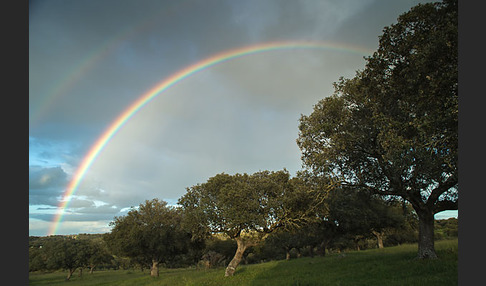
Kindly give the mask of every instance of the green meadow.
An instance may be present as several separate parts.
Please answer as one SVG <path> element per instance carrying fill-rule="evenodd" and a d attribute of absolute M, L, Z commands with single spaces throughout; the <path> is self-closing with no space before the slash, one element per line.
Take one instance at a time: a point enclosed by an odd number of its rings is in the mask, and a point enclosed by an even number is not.
<path fill-rule="evenodd" d="M 191 268 L 181 269 L 160 269 L 160 277 L 151 277 L 148 271 L 143 272 L 139 270 L 125 270 L 95 271 L 92 275 L 86 270 L 80 278 L 76 271 L 70 281 L 65 281 L 66 272 L 40 273 L 29 273 L 29 285 L 179 285 L 374 285 L 458 285 L 458 244 L 457 240 L 436 241 L 436 249 L 439 259 L 435 260 L 422 260 L 416 259 L 417 251 L 417 244 L 410 244 L 385 248 L 329 254 L 324 257 L 306 257 L 247 265 L 239 265 L 233 277 L 224 277 L 224 268 L 209 269 L 209 270 Z"/>

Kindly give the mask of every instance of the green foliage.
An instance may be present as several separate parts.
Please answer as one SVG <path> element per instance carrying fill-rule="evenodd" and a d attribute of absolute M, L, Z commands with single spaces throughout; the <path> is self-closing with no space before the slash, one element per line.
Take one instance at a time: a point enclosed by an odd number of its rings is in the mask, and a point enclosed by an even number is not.
<path fill-rule="evenodd" d="M 410 205 L 404 202 L 402 208 L 404 219 L 404 223 L 397 227 L 386 230 L 386 237 L 384 243 L 385 246 L 394 246 L 407 243 L 418 243 L 418 220 L 417 216 L 413 210 Z"/>
<path fill-rule="evenodd" d="M 368 60 L 367 67 L 352 79 L 342 79 L 335 86 L 336 94 L 318 102 L 310 116 L 301 116 L 298 143 L 302 151 L 304 164 L 314 172 L 331 176 L 348 185 L 357 185 L 384 195 L 398 195 L 415 200 L 429 197 L 436 213 L 446 207 L 453 207 L 452 203 L 457 199 L 457 124 L 458 120 L 457 65 L 457 11 L 454 2 L 450 5 L 430 3 L 416 7 L 399 17 L 398 23 L 384 29 L 379 48 Z"/>
<path fill-rule="evenodd" d="M 92 246 L 90 242 L 86 240 L 67 238 L 59 241 L 48 241 L 43 247 L 46 257 L 46 268 L 51 270 L 62 269 L 67 270 L 68 274 L 65 280 L 69 280 L 73 272 L 78 268 L 82 269 L 88 265 L 88 260 L 92 252 Z"/>
<path fill-rule="evenodd" d="M 207 237 L 213 234 L 223 234 L 227 237 L 233 239 L 237 242 L 237 248 L 234 256 L 228 265 L 225 276 L 232 276 L 236 268 L 242 260 L 248 248 L 259 244 L 270 233 L 280 228 L 289 229 L 300 225 L 304 223 L 315 215 L 315 209 L 321 202 L 315 199 L 319 193 L 312 189 L 295 187 L 295 181 L 290 180 L 290 176 L 287 170 L 277 171 L 278 172 L 262 171 L 250 175 L 246 174 L 240 174 L 230 175 L 222 173 L 208 179 L 206 183 L 196 185 L 188 189 L 186 194 L 177 201 L 183 207 L 183 223 L 187 228 L 192 230 L 196 237 Z"/>
<path fill-rule="evenodd" d="M 287 170 L 273 172 L 263 171 L 252 174 L 240 174 L 230 175 L 223 173 L 210 178 L 206 183 L 196 185 L 188 189 L 185 195 L 179 199 L 179 204 L 184 208 L 184 223 L 196 233 L 202 236 L 206 236 L 212 233 L 223 233 L 232 238 L 238 237 L 244 232 L 248 233 L 253 232 L 264 234 L 270 232 L 279 227 L 285 227 L 304 220 L 309 209 L 313 205 L 298 203 L 298 199 L 308 198 L 311 194 L 306 190 L 294 188 L 290 181 L 290 176 Z M 313 203 L 312 199 L 305 202 Z"/>
<path fill-rule="evenodd" d="M 132 208 L 126 216 L 117 217 L 109 224 L 114 227 L 111 232 L 105 235 L 104 238 L 112 252 L 117 255 L 129 257 L 140 264 L 147 266 L 151 265 L 154 261 L 158 263 L 172 263 L 177 256 L 188 251 L 191 236 L 189 232 L 181 228 L 181 211 L 173 207 L 169 207 L 166 202 L 154 199 L 139 205 L 138 209 Z"/>
<path fill-rule="evenodd" d="M 100 237 L 93 239 L 90 243 L 90 247 L 89 254 L 87 262 L 87 266 L 91 267 L 90 268 L 90 270 L 92 273 L 96 266 L 105 265 L 111 263 L 113 257 L 110 253 L 106 244 L 102 239 L 101 235 Z"/>
<path fill-rule="evenodd" d="M 388 202 L 379 197 L 371 195 L 365 192 L 360 192 L 352 189 L 338 188 L 331 192 L 329 205 L 330 211 L 329 219 L 335 222 L 339 231 L 342 233 L 357 235 L 369 235 L 373 230 L 377 231 L 381 231 L 387 228 L 397 227 L 403 224 L 405 217 L 403 216 L 401 204 L 395 201 Z"/>
<path fill-rule="evenodd" d="M 47 267 L 46 262 L 47 258 L 45 254 L 41 248 L 35 247 L 30 247 L 29 250 L 29 272 L 35 271 L 39 271 L 47 269 Z"/>
<path fill-rule="evenodd" d="M 78 235 L 59 235 L 43 237 L 29 237 L 29 271 L 53 271 L 61 269 L 69 269 L 73 271 L 77 268 L 82 268 L 89 267 L 91 270 L 98 266 L 105 267 L 111 264 L 112 257 L 107 248 L 103 240 L 101 234 L 82 234 Z"/>
<path fill-rule="evenodd" d="M 229 261 L 235 253 L 237 246 L 235 241 L 230 239 L 222 239 L 214 237 L 210 237 L 206 242 L 206 246 L 205 251 L 206 253 L 212 251 L 219 253 L 224 256 L 227 261 Z"/>
<path fill-rule="evenodd" d="M 458 219 L 456 218 L 448 218 L 450 219 L 436 220 L 435 225 L 434 236 L 436 240 L 449 239 L 453 239 L 458 237 Z"/>
<path fill-rule="evenodd" d="M 235 254 L 237 249 L 237 245 L 236 241 L 231 239 L 227 239 L 215 236 L 210 236 L 205 242 L 205 247 L 200 256 L 198 263 L 198 267 L 202 267 L 206 269 L 217 267 L 222 267 L 228 264 L 228 263 Z"/>

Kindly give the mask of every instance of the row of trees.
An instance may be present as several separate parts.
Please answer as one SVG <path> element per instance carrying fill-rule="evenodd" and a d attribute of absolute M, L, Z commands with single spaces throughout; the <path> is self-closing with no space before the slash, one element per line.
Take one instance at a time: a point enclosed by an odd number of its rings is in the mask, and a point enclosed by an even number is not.
<path fill-rule="evenodd" d="M 95 270 L 112 269 L 132 269 L 137 268 L 143 271 L 151 268 L 150 258 L 144 260 L 134 257 L 120 256 L 108 248 L 108 243 L 102 238 L 108 234 L 81 234 L 65 236 L 59 235 L 44 237 L 29 236 L 29 271 L 55 271 L 62 269 L 67 271 L 67 281 L 77 269 L 81 277 L 84 269 L 88 269 L 91 275 Z M 333 231 L 325 231 L 317 225 L 309 225 L 291 232 L 283 231 L 277 231 L 271 234 L 259 244 L 248 248 L 245 252 L 242 260 L 244 264 L 274 260 L 291 259 L 291 257 L 313 256 L 317 255 L 323 256 L 327 253 L 380 247 L 376 237 L 371 232 L 357 233 L 347 233 L 342 229 L 334 227 Z M 187 251 L 167 260 L 162 265 L 167 268 L 194 267 L 202 268 L 225 267 L 236 253 L 237 245 L 235 241 L 219 235 L 213 235 L 198 244 L 191 244 L 189 240 Z M 405 219 L 402 224 L 384 230 L 383 246 L 391 246 L 406 243 L 417 243 L 417 220 L 414 212 L 404 213 Z M 444 220 L 437 220 L 435 226 L 435 238 L 440 239 L 458 238 L 458 220 L 454 218 Z M 96 251 L 86 251 L 92 242 L 96 245 Z"/>
<path fill-rule="evenodd" d="M 307 222 L 297 227 L 295 222 L 288 227 L 283 226 L 268 230 L 265 234 L 249 230 L 231 239 L 228 234 L 234 228 L 221 226 L 223 223 L 229 225 L 235 220 L 222 219 L 213 222 L 220 225 L 217 231 L 212 232 L 206 227 L 193 229 L 203 220 L 187 216 L 181 207 L 168 206 L 166 202 L 154 199 L 134 208 L 125 216 L 116 218 L 112 223 L 114 227 L 111 233 L 96 235 L 29 237 L 29 271 L 45 271 L 61 269 L 67 270 L 69 279 L 77 268 L 82 275 L 82 270 L 88 268 L 91 274 L 95 268 L 104 269 L 132 268 L 149 269 L 152 276 L 158 276 L 159 265 L 170 268 L 194 266 L 209 268 L 216 266 L 231 266 L 235 268 L 240 262 L 255 263 L 277 259 L 288 259 L 292 256 L 323 256 L 328 252 L 340 252 L 349 249 L 358 249 L 417 242 L 417 217 L 410 205 L 397 201 L 390 203 L 378 198 L 371 199 L 360 194 L 333 190 L 328 195 L 322 206 L 315 208 L 316 214 L 326 212 L 326 220 L 316 218 L 307 218 Z M 436 231 L 438 238 L 457 237 L 457 219 L 438 221 Z M 228 177 L 240 178 L 246 176 L 219 174 Z M 300 179 L 292 178 L 294 186 L 301 184 L 294 184 Z M 242 241 L 246 248 L 241 250 L 241 244 L 238 240 Z M 280 170 L 281 175 L 286 173 Z"/>
<path fill-rule="evenodd" d="M 411 205 L 402 199 L 386 200 L 370 191 L 351 188 L 347 185 L 335 184 L 323 177 L 316 177 L 305 171 L 292 178 L 286 169 L 279 171 L 262 171 L 251 174 L 217 174 L 206 182 L 188 188 L 186 194 L 179 199 L 178 207 L 168 206 L 166 202 L 154 199 L 134 208 L 125 216 L 114 218 L 112 231 L 104 236 L 111 251 L 117 255 L 129 257 L 141 265 L 150 265 L 151 275 L 158 276 L 159 265 L 195 264 L 204 258 L 210 266 L 226 260 L 225 276 L 232 276 L 249 249 L 283 249 L 288 259 L 292 250 L 300 251 L 306 249 L 311 256 L 315 253 L 323 255 L 332 248 L 337 249 L 349 248 L 351 243 L 358 250 L 371 235 L 375 237 L 377 247 L 383 248 L 385 235 L 395 244 L 417 241 L 417 226 L 419 219 Z M 227 261 L 228 255 L 208 251 L 206 243 L 219 237 L 233 242 L 236 247 L 231 260 Z"/>

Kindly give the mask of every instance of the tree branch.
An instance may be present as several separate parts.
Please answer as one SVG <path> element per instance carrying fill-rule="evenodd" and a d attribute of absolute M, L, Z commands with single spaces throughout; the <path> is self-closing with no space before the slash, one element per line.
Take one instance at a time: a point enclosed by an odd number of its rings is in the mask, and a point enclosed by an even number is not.
<path fill-rule="evenodd" d="M 405 194 L 402 192 L 391 189 L 385 190 L 381 190 L 375 187 L 370 186 L 363 183 L 359 183 L 361 184 L 346 184 L 349 186 L 367 189 L 369 191 L 374 194 L 383 195 L 396 196 L 400 196 L 405 198 Z"/>
<path fill-rule="evenodd" d="M 457 176 L 452 175 L 445 182 L 439 183 L 439 187 L 438 185 L 434 190 L 433 189 L 426 203 L 427 207 L 435 209 L 434 204 L 435 206 L 436 202 L 440 196 L 441 195 L 451 188 L 455 186 L 458 182 Z"/>
<path fill-rule="evenodd" d="M 447 210 L 458 210 L 458 200 L 453 201 L 449 200 L 438 201 L 434 206 L 434 214 Z"/>

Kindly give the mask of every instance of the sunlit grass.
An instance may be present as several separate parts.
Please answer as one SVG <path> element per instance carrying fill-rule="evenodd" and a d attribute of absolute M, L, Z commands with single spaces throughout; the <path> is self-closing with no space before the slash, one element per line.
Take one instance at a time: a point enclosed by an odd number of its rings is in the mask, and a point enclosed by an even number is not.
<path fill-rule="evenodd" d="M 159 278 L 150 277 L 148 270 L 143 273 L 139 270 L 121 271 L 100 271 L 90 274 L 86 271 L 81 278 L 75 273 L 69 282 L 64 282 L 66 272 L 59 272 L 44 274 L 29 274 L 29 285 L 374 285 L 457 285 L 458 273 L 458 245 L 457 240 L 436 242 L 436 249 L 439 259 L 435 260 L 416 260 L 417 250 L 417 244 L 410 244 L 382 249 L 376 249 L 361 251 L 355 251 L 312 258 L 305 257 L 288 261 L 273 261 L 265 263 L 250 265 L 240 265 L 233 277 L 224 277 L 224 268 L 204 270 L 189 269 L 161 269 Z"/>

